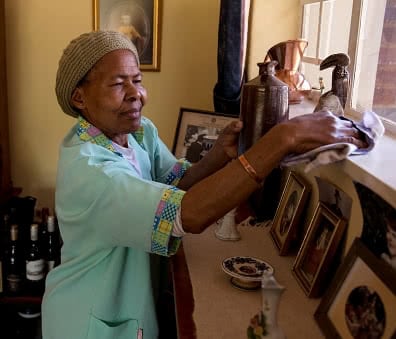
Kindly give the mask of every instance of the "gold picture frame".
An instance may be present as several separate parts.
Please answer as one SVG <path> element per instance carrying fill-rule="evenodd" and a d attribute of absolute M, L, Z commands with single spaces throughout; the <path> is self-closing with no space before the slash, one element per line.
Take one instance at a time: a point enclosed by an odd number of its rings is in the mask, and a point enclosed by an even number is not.
<path fill-rule="evenodd" d="M 160 26 L 161 8 L 162 0 L 93 0 L 93 26 L 94 30 L 113 30 L 121 32 L 127 35 L 134 43 L 138 50 L 140 62 L 140 69 L 144 71 L 160 71 Z"/>
<path fill-rule="evenodd" d="M 396 302 L 396 273 L 391 266 L 376 256 L 359 238 L 355 238 L 346 256 L 331 282 L 314 314 L 315 319 L 326 338 L 396 338 L 396 313 L 394 309 Z"/>
<path fill-rule="evenodd" d="M 343 236 L 346 226 L 346 219 L 337 215 L 326 205 L 319 201 L 293 265 L 292 271 L 304 291 L 308 297 L 319 297 L 323 292 L 326 286 L 326 279 L 328 282 L 329 274 L 333 268 L 334 260 L 336 257 L 338 246 Z"/>
<path fill-rule="evenodd" d="M 270 234 L 278 250 L 280 255 L 284 255 L 288 254 L 289 249 L 293 242 L 297 240 L 297 234 L 298 228 L 303 211 L 311 189 L 310 185 L 302 176 L 291 170 L 288 174 L 282 194 L 271 225 Z"/>

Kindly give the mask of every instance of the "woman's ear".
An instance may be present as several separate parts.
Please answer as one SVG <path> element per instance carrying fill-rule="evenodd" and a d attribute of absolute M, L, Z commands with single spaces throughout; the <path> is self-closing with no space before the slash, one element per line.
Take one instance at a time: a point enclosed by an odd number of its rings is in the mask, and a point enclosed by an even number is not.
<path fill-rule="evenodd" d="M 82 88 L 80 87 L 76 87 L 73 92 L 71 98 L 71 104 L 76 108 L 82 110 L 85 108 L 85 104 L 83 99 Z"/>

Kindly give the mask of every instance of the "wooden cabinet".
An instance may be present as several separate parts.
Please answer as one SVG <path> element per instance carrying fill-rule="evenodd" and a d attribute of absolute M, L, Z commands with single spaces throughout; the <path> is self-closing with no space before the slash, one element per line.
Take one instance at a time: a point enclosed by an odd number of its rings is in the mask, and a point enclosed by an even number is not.
<path fill-rule="evenodd" d="M 10 170 L 9 138 L 8 121 L 7 87 L 6 68 L 6 54 L 5 31 L 5 9 L 4 0 L 0 0 L 0 204 L 10 197 L 12 193 L 12 188 Z"/>

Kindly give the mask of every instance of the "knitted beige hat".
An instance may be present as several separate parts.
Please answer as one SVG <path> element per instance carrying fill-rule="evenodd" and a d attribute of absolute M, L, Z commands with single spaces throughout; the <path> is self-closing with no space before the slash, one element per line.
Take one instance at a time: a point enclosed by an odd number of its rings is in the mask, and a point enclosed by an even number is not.
<path fill-rule="evenodd" d="M 139 65 L 138 53 L 133 43 L 125 36 L 119 32 L 111 31 L 92 31 L 94 32 L 85 33 L 72 40 L 63 52 L 59 62 L 56 78 L 56 84 L 55 89 L 58 102 L 64 112 L 74 117 L 78 117 L 79 111 L 71 106 L 71 97 L 74 90 L 79 82 L 88 72 L 103 56 L 112 51 L 122 49 L 126 49 L 132 51 Z"/>

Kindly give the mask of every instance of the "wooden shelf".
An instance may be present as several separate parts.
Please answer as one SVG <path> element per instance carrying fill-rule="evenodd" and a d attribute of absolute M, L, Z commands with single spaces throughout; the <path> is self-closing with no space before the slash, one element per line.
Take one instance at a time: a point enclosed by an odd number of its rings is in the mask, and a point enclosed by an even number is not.
<path fill-rule="evenodd" d="M 214 225 L 201 234 L 197 235 L 186 235 L 183 239 L 183 251 L 179 251 L 172 260 L 176 307 L 178 332 L 181 338 L 208 338 L 212 337 L 231 338 L 246 338 L 246 331 L 251 319 L 262 307 L 262 301 L 261 290 L 251 291 L 242 291 L 232 286 L 227 275 L 221 270 L 221 263 L 225 258 L 236 255 L 257 257 L 269 262 L 275 268 L 275 275 L 279 283 L 285 286 L 286 290 L 282 298 L 279 309 L 278 322 L 285 332 L 287 337 L 304 338 L 320 338 L 324 337 L 314 319 L 313 314 L 319 303 L 320 299 L 308 298 L 292 275 L 291 269 L 294 260 L 293 256 L 279 256 L 270 236 L 268 227 L 238 227 L 242 237 L 240 241 L 221 241 L 214 236 Z M 185 332 L 190 327 L 190 332 Z"/>
<path fill-rule="evenodd" d="M 173 283 L 175 302 L 176 322 L 178 339 L 196 339 L 196 327 L 193 319 L 194 305 L 194 301 L 192 287 L 190 277 L 182 244 L 176 254 L 170 260 Z"/>

